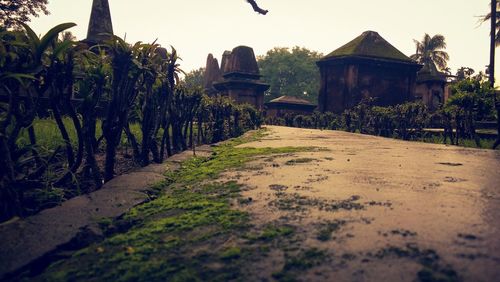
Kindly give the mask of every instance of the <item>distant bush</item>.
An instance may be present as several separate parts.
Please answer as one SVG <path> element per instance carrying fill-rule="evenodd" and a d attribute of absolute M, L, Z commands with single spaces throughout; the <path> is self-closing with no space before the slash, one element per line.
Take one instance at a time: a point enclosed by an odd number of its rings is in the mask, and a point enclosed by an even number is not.
<path fill-rule="evenodd" d="M 406 140 L 422 140 L 430 137 L 425 128 L 431 127 L 444 129 L 442 143 L 450 140 L 451 144 L 459 144 L 459 140 L 471 139 L 476 141 L 476 146 L 480 146 L 475 125 L 476 120 L 483 118 L 490 112 L 490 106 L 476 94 L 460 92 L 450 98 L 446 104 L 439 110 L 435 112 L 430 112 L 425 105 L 419 102 L 410 102 L 394 106 L 382 107 L 372 105 L 372 100 L 365 100 L 351 109 L 346 110 L 341 114 L 315 112 L 310 115 L 298 115 L 286 114 L 281 117 L 266 117 L 266 124 L 305 128 L 341 130 L 401 139 Z"/>

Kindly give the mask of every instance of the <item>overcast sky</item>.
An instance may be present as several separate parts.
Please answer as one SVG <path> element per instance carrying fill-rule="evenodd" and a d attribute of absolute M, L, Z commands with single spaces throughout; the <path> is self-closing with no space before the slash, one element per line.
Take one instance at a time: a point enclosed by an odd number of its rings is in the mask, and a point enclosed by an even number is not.
<path fill-rule="evenodd" d="M 448 46 L 447 51 L 450 56 L 449 65 L 453 71 L 462 66 L 472 67 L 477 71 L 484 70 L 489 61 L 489 24 L 478 25 L 478 17 L 488 12 L 489 0 L 369 0 L 360 1 L 340 0 L 257 0 L 261 7 L 270 10 L 266 17 L 255 13 L 244 0 L 109 0 L 115 34 L 121 36 L 126 35 L 129 42 L 141 41 L 151 42 L 157 39 L 162 46 L 175 46 L 183 60 L 182 68 L 187 71 L 204 66 L 208 53 L 213 53 L 219 60 L 224 50 L 230 50 L 239 45 L 246 45 L 254 48 L 256 55 L 262 55 L 274 47 L 287 47 L 300 46 L 326 54 L 341 46 L 367 30 L 375 31 L 408 56 L 415 52 L 414 38 L 420 40 L 426 32 L 431 35 L 440 34 L 445 36 Z M 78 26 L 70 30 L 80 39 L 85 38 L 91 9 L 92 0 L 49 0 L 48 9 L 52 14 L 33 19 L 31 26 L 39 33 L 44 33 L 57 24 L 64 22 L 75 22 Z M 496 64 L 500 67 L 498 58 Z"/>

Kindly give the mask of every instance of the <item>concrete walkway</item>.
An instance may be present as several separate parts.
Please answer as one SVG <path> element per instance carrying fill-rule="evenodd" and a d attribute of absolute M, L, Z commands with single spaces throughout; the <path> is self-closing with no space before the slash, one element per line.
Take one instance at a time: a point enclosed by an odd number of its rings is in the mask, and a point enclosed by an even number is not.
<path fill-rule="evenodd" d="M 192 151 L 186 151 L 168 158 L 163 164 L 154 164 L 125 175 L 119 176 L 105 184 L 102 189 L 87 195 L 76 197 L 65 202 L 61 205 L 41 212 L 28 218 L 10 222 L 0 225 L 0 281 L 7 274 L 21 269 L 37 261 L 44 260 L 45 256 L 57 250 L 62 246 L 70 244 L 78 237 L 82 237 L 90 242 L 97 237 L 102 236 L 98 223 L 104 219 L 119 217 L 135 206 L 148 200 L 148 190 L 152 185 L 165 179 L 164 175 L 167 171 L 178 170 L 181 162 L 193 156 Z M 207 156 L 211 154 L 211 146 L 205 145 L 197 148 L 196 152 L 197 156 Z"/>
<path fill-rule="evenodd" d="M 259 226 L 282 225 L 294 226 L 294 242 L 255 263 L 244 265 L 250 276 L 249 281 L 271 280 L 272 274 L 280 270 L 291 249 L 322 250 L 326 255 L 319 266 L 294 274 L 297 280 L 308 281 L 499 281 L 500 273 L 500 151 L 486 150 L 404 141 L 338 131 L 326 131 L 269 126 L 270 134 L 259 141 L 240 145 L 246 147 L 316 146 L 326 150 L 290 154 L 261 158 L 248 164 L 249 169 L 226 172 L 224 178 L 236 181 L 246 186 L 242 196 L 254 200 L 241 208 L 251 214 L 251 222 Z"/>

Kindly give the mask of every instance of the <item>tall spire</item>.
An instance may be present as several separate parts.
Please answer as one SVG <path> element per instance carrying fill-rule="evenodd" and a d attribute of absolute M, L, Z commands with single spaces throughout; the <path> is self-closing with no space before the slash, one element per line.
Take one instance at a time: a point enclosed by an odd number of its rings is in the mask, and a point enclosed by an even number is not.
<path fill-rule="evenodd" d="M 110 37 L 104 34 L 113 34 L 113 29 L 110 10 L 108 0 L 93 0 L 92 10 L 88 28 L 87 38 L 86 41 L 93 43 L 99 43 L 109 38 Z"/>

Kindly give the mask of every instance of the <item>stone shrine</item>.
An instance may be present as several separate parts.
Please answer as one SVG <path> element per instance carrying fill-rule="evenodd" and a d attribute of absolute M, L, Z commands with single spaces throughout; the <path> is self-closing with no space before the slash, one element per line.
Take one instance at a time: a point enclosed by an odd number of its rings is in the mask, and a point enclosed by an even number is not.
<path fill-rule="evenodd" d="M 296 115 L 311 115 L 316 107 L 317 106 L 306 100 L 297 97 L 289 96 L 282 96 L 265 103 L 266 113 L 266 117 L 282 117 L 287 114 Z"/>
<path fill-rule="evenodd" d="M 253 106 L 258 110 L 262 110 L 264 102 L 264 93 L 271 86 L 260 81 L 261 77 L 253 49 L 246 46 L 239 46 L 230 51 L 225 51 L 222 58 L 221 65 L 221 70 L 217 71 L 216 59 L 210 54 L 207 59 L 207 66 L 204 80 L 206 89 L 208 94 L 220 93 L 222 95 L 229 97 L 240 104 L 249 104 Z"/>
<path fill-rule="evenodd" d="M 440 106 L 444 104 L 448 98 L 449 94 L 449 90 L 447 84 L 447 75 L 439 71 L 436 66 L 432 63 L 428 64 L 425 64 L 423 68 L 418 72 L 417 77 L 417 84 L 416 88 L 415 95 L 416 100 L 420 100 L 432 111 L 437 110 Z"/>
<path fill-rule="evenodd" d="M 323 112 L 329 111 L 339 113 L 358 104 L 364 98 L 374 98 L 377 105 L 382 106 L 388 106 L 403 103 L 414 99 L 417 71 L 421 69 L 422 65 L 418 64 L 398 50 L 374 31 L 366 31 L 355 39 L 326 56 L 317 62 L 321 75 L 321 82 L 318 100 L 318 109 Z"/>

